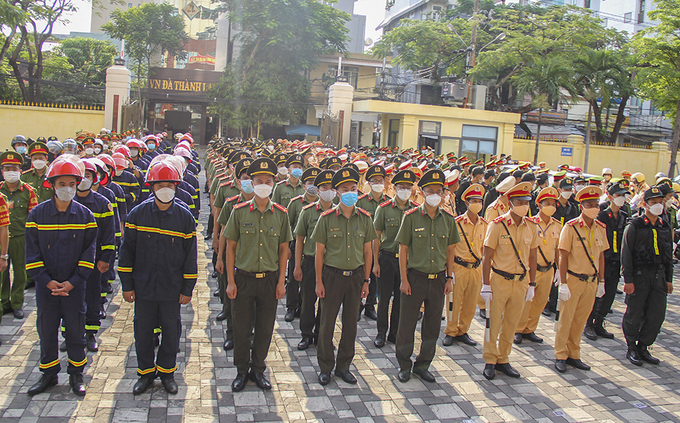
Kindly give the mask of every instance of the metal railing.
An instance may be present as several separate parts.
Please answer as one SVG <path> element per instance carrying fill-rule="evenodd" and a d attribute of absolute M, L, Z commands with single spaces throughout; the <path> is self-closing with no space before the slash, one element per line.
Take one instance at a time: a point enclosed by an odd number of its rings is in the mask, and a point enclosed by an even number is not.
<path fill-rule="evenodd" d="M 104 105 L 88 105 L 74 104 L 48 103 L 41 102 L 39 103 L 21 101 L 7 100 L 0 100 L 0 104 L 5 105 L 32 107 L 56 108 L 61 109 L 89 110 L 94 111 L 104 111 Z"/>

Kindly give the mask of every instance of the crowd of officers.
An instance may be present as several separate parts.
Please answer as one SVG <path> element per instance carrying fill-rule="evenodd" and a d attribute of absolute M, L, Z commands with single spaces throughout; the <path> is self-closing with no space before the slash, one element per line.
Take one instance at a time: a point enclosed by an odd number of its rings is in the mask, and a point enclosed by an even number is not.
<path fill-rule="evenodd" d="M 405 383 L 413 374 L 432 383 L 436 377 L 429 371 L 444 315 L 447 322 L 442 345 L 478 344 L 468 332 L 478 306 L 486 324 L 483 348 L 485 378 L 494 379 L 497 370 L 511 377 L 521 377 L 509 362 L 512 343 L 544 342 L 536 333 L 539 317 L 556 315 L 555 367 L 558 372 L 567 372 L 567 365 L 584 370 L 591 369 L 580 357 L 581 333 L 592 340 L 615 337 L 604 326 L 623 274 L 627 307 L 622 324 L 628 347 L 626 357 L 635 365 L 660 363 L 647 348 L 654 343 L 665 317 L 666 297 L 671 292 L 678 185 L 660 173 L 651 187 L 641 173 L 624 172 L 614 179 L 611 169 L 603 169 L 602 176 L 584 177 L 581 171 L 564 165 L 552 172 L 542 162 L 535 166 L 501 155 L 486 163 L 448 155 L 436 157 L 430 149 L 400 151 L 387 148 L 333 150 L 316 143 L 282 141 L 211 141 L 204 160 L 212 215 L 205 238 L 212 238 L 214 266 L 224 310 L 216 318 L 227 322 L 224 350 L 234 350 L 234 362 L 238 372 L 231 389 L 240 392 L 250 379 L 263 389 L 272 388 L 263 371 L 276 317 L 277 300 L 286 297 L 286 322 L 299 318 L 299 351 L 317 345 L 320 385 L 328 385 L 333 374 L 351 385 L 357 381 L 349 369 L 355 352 L 357 321 L 363 315 L 377 322 L 376 349 L 394 342 L 399 366 L 398 380 Z M 413 361 L 414 335 L 418 321 L 422 319 L 420 352 Z M 337 349 L 333 342 L 335 323 L 342 305 L 342 332 Z"/>

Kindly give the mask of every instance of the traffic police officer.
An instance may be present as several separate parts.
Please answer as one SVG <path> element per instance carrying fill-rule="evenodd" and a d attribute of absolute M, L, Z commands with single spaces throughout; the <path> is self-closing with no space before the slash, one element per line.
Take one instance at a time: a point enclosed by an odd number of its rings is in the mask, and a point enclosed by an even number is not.
<path fill-rule="evenodd" d="M 57 336 L 60 321 L 65 322 L 68 353 L 68 369 L 70 386 L 76 395 L 86 395 L 82 372 L 87 361 L 85 350 L 85 303 L 86 281 L 93 268 L 96 250 L 97 225 L 91 210 L 73 200 L 77 186 L 84 174 L 84 167 L 79 158 L 72 154 L 54 161 L 45 175 L 55 192 L 55 197 L 36 206 L 29 215 L 26 224 L 26 268 L 36 283 L 37 329 L 40 339 L 40 369 L 43 375 L 28 391 L 28 395 L 36 395 L 57 384 L 60 367 Z"/>
<path fill-rule="evenodd" d="M 331 185 L 338 193 L 341 200 L 340 204 L 322 213 L 311 237 L 316 243 L 315 261 L 316 293 L 320 301 L 320 324 L 318 348 L 318 358 L 320 370 L 318 380 L 321 385 L 326 385 L 330 382 L 331 372 L 335 366 L 335 375 L 342 378 L 346 383 L 355 384 L 358 382 L 349 369 L 354 356 L 357 328 L 357 316 L 360 309 L 361 298 L 368 296 L 372 259 L 372 241 L 377 237 L 370 213 L 356 206 L 360 176 L 356 170 L 349 167 L 340 169 L 333 177 Z M 342 334 L 338 349 L 337 361 L 333 349 L 333 337 L 336 320 L 341 304 L 343 308 L 342 323 Z"/>

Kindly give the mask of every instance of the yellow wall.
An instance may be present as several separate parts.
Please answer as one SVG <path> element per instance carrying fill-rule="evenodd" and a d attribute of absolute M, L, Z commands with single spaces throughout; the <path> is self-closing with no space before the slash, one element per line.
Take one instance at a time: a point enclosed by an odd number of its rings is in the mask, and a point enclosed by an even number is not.
<path fill-rule="evenodd" d="M 10 149 L 12 136 L 21 134 L 34 140 L 41 136 L 47 138 L 54 135 L 61 141 L 70 137 L 74 137 L 77 131 L 86 130 L 98 133 L 104 126 L 104 111 L 97 111 L 36 107 L 0 105 L 0 126 L 3 131 L 3 135 L 0 139 L 0 150 Z"/>

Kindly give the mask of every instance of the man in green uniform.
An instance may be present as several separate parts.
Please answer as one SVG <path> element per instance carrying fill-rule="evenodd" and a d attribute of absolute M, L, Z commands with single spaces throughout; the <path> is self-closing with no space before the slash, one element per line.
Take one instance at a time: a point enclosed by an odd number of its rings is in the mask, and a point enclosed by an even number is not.
<path fill-rule="evenodd" d="M 357 380 L 348 369 L 354 357 L 357 328 L 357 320 L 361 299 L 368 295 L 370 276 L 372 265 L 372 242 L 376 237 L 374 225 L 369 213 L 357 207 L 359 173 L 351 168 L 345 168 L 338 171 L 333 177 L 331 186 L 337 191 L 341 198 L 340 205 L 323 212 L 311 237 L 317 243 L 315 257 L 316 293 L 320 299 L 320 325 L 318 349 L 318 360 L 320 368 L 319 381 L 320 385 L 326 385 L 330 382 L 331 372 L 335 366 L 335 375 L 340 377 L 347 383 L 356 384 Z M 343 308 L 342 323 L 342 335 L 338 348 L 337 365 L 333 349 L 333 337 L 336 320 L 341 304 Z"/>
<path fill-rule="evenodd" d="M 47 169 L 47 162 L 49 150 L 45 144 L 40 142 L 34 142 L 28 149 L 29 155 L 31 159 L 32 168 L 26 171 L 21 175 L 20 179 L 32 187 L 37 196 L 39 204 L 40 203 L 53 197 L 53 189 L 44 185 L 45 180 L 44 175 Z"/>
<path fill-rule="evenodd" d="M 288 158 L 288 155 L 284 153 L 279 153 L 274 155 L 273 159 L 277 166 L 277 173 L 276 182 L 277 184 L 286 180 L 289 172 L 286 166 L 286 162 Z"/>
<path fill-rule="evenodd" d="M 232 312 L 234 320 L 234 363 L 237 368 L 238 374 L 232 384 L 232 392 L 238 392 L 244 390 L 248 377 L 261 389 L 271 390 L 271 384 L 264 375 L 265 362 L 274 328 L 278 299 L 282 299 L 285 294 L 285 271 L 289 252 L 288 242 L 292 241 L 292 236 L 286 208 L 269 200 L 273 188 L 276 172 L 276 165 L 271 159 L 261 158 L 254 161 L 248 168 L 247 173 L 252 179 L 255 197 L 249 201 L 236 205 L 233 210 L 225 228 L 225 236 L 227 240 L 227 297 L 232 300 Z M 252 347 L 250 341 L 254 308 L 255 310 L 255 322 L 254 341 Z"/>
<path fill-rule="evenodd" d="M 395 241 L 399 243 L 399 264 L 401 280 L 401 303 L 399 325 L 396 343 L 396 355 L 400 368 L 398 376 L 399 381 L 406 382 L 410 379 L 411 370 L 422 379 L 432 383 L 436 379 L 428 369 L 434 357 L 440 328 L 445 296 L 453 290 L 453 267 L 455 256 L 455 244 L 461 241 L 453 213 L 439 206 L 444 195 L 444 187 L 445 175 L 441 170 L 433 169 L 426 172 L 420 180 L 419 186 L 426 200 L 424 204 L 405 213 Z M 425 307 L 423 317 L 421 350 L 414 363 L 410 360 L 414 347 L 414 335 L 420 310 L 423 303 Z"/>

